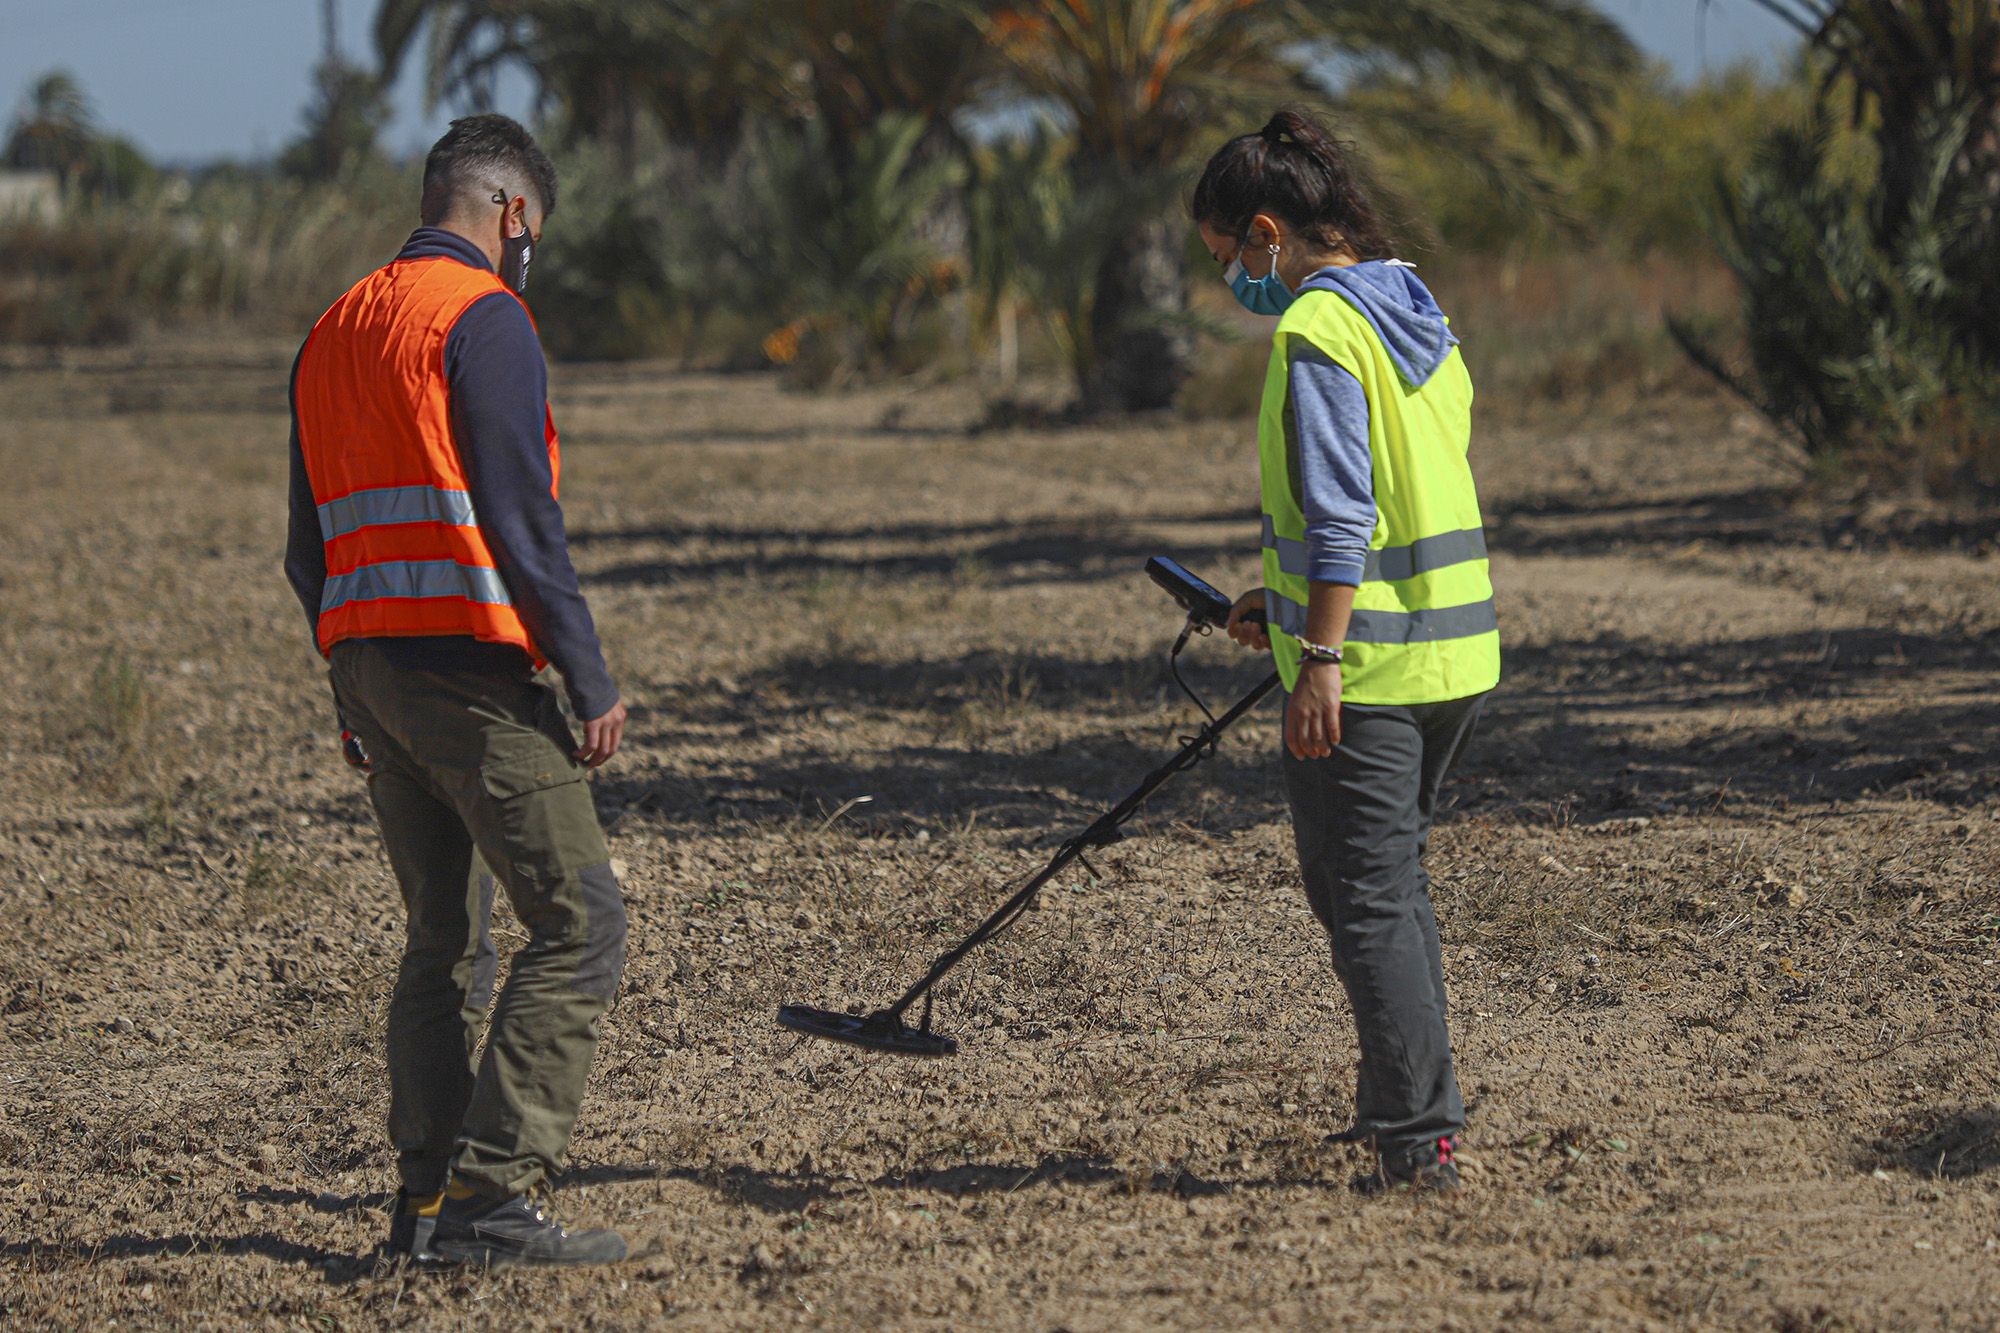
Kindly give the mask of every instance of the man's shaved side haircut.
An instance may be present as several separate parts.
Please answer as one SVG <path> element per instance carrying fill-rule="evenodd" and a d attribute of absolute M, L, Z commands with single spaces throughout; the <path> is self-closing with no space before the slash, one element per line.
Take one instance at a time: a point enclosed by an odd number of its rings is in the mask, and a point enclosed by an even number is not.
<path fill-rule="evenodd" d="M 484 114 L 456 119 L 429 152 L 425 167 L 420 213 L 422 224 L 433 227 L 451 216 L 462 202 L 487 202 L 494 190 L 508 190 L 517 181 L 533 185 L 544 217 L 554 214 L 557 200 L 557 177 L 552 163 L 525 128 L 512 118 L 498 114 Z"/>

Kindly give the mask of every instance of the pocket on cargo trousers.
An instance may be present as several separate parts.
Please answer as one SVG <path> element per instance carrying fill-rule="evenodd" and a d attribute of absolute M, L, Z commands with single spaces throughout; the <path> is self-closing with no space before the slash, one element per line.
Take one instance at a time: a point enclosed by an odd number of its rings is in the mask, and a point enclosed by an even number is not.
<path fill-rule="evenodd" d="M 589 866 L 602 864 L 609 859 L 583 766 L 544 732 L 525 729 L 492 739 L 479 774 L 493 828 L 507 862 L 521 880 L 545 888 Z"/>

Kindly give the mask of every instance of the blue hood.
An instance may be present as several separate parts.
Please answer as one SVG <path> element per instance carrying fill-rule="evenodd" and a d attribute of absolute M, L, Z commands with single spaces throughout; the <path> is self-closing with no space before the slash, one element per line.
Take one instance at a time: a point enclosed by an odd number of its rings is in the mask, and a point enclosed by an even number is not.
<path fill-rule="evenodd" d="M 1304 281 L 1300 292 L 1318 290 L 1334 292 L 1354 306 L 1372 324 L 1402 379 L 1413 388 L 1423 386 L 1445 360 L 1458 341 L 1428 288 L 1409 265 L 1380 260 L 1323 268 Z"/>

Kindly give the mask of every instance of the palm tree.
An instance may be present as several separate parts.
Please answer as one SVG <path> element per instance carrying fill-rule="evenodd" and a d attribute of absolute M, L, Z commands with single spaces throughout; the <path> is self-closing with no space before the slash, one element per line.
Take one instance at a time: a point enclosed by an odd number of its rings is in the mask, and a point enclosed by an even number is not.
<path fill-rule="evenodd" d="M 447 96 L 488 104 L 496 73 L 510 64 L 528 70 L 572 132 L 632 144 L 638 117 L 651 115 L 670 140 L 713 156 L 733 148 L 747 113 L 821 123 L 824 149 L 845 160 L 882 117 L 905 113 L 924 119 L 927 137 L 951 137 L 951 118 L 968 100 L 983 55 L 981 34 L 964 14 L 930 0 L 381 0 L 375 42 L 391 78 L 421 34 L 428 31 L 427 93 L 434 102 Z"/>
<path fill-rule="evenodd" d="M 812 351 L 808 368 L 827 378 L 887 368 L 918 310 L 958 280 L 958 266 L 927 231 L 947 193 L 957 183 L 958 163 L 920 150 L 929 126 L 908 113 L 889 113 L 863 129 L 843 160 L 833 156 L 833 129 L 824 122 L 761 122 L 750 136 L 740 194 L 729 200 L 709 228 L 732 253 L 750 306 L 786 321 L 763 342 L 766 355 L 777 364 L 793 364 Z M 744 227 L 744 216 L 772 220 L 767 224 Z"/>
<path fill-rule="evenodd" d="M 1850 124 L 1869 125 L 1880 154 L 1883 207 L 1876 218 L 1877 243 L 1890 249 L 1909 220 L 1906 203 L 1922 196 L 1932 130 L 1939 117 L 1966 116 L 1970 129 L 1950 166 L 1952 174 L 1975 183 L 1987 198 L 1986 218 L 2000 208 L 2000 8 L 1990 0 L 1752 0 L 1796 29 L 1826 58 L 1826 84 L 1843 77 L 1851 82 Z"/>
<path fill-rule="evenodd" d="M 330 180 L 355 161 L 372 154 L 389 111 L 381 82 L 370 72 L 347 61 L 339 48 L 337 0 L 321 0 L 323 55 L 313 74 L 316 93 L 305 114 L 305 133 L 280 155 L 280 167 L 289 174 L 307 180 Z"/>
<path fill-rule="evenodd" d="M 5 165 L 15 169 L 56 171 L 66 183 L 78 172 L 87 167 L 98 137 L 89 100 L 73 76 L 62 70 L 52 70 L 37 79 L 14 123 L 3 154 Z"/>
<path fill-rule="evenodd" d="M 733 139 L 742 114 L 737 75 L 741 60 L 707 42 L 715 14 L 741 7 L 736 0 L 390 0 L 382 0 L 375 20 L 375 42 L 386 82 L 394 78 L 421 37 L 425 38 L 424 84 L 428 104 L 450 99 L 484 108 L 492 104 L 497 76 L 508 67 L 524 69 L 534 78 L 543 108 L 555 111 L 568 133 L 610 141 L 628 161 L 636 149 L 641 118 L 650 116 L 676 136 L 695 144 Z"/>
<path fill-rule="evenodd" d="M 1075 384 L 1091 383 L 1094 364 L 1091 328 L 1101 256 L 1123 239 L 1133 199 L 1114 182 L 1080 179 L 1070 163 L 1077 147 L 1074 138 L 1045 121 L 1027 136 L 1004 139 L 974 151 L 967 194 L 969 268 L 976 313 L 984 327 L 999 329 L 1001 379 L 1011 383 L 1018 370 L 1017 314 L 1022 305 L 1040 317 Z"/>
<path fill-rule="evenodd" d="M 1805 124 L 1774 126 L 1739 177 L 1720 181 L 1716 242 L 1741 285 L 1747 370 L 1738 370 L 1713 337 L 1680 320 L 1671 329 L 1693 358 L 1795 436 L 1805 455 L 1830 474 L 1859 468 L 1884 482 L 2000 491 L 2000 335 L 1992 315 L 2000 294 L 2000 19 L 1991 0 L 1756 0 L 1806 34 L 1822 65 L 1816 96 Z M 1862 133 L 1874 138 L 1877 152 L 1852 154 L 1848 143 Z"/>
<path fill-rule="evenodd" d="M 1490 165 L 1495 185 L 1517 187 L 1518 156 L 1501 154 L 1495 128 L 1451 113 L 1433 91 L 1441 77 L 1458 77 L 1499 94 L 1561 149 L 1591 143 L 1617 81 L 1637 70 L 1637 54 L 1620 29 L 1583 0 L 1013 0 L 974 7 L 1014 89 L 1057 109 L 1079 138 L 1072 165 L 1080 181 L 1122 181 L 1142 197 L 1162 176 L 1180 172 L 1228 133 L 1250 130 L 1277 103 L 1309 97 L 1327 106 L 1344 129 L 1377 147 L 1417 138 L 1445 142 Z M 1165 407 L 1186 375 L 1190 344 L 1182 269 L 1183 230 L 1164 215 L 1139 218 L 1125 239 L 1102 256 L 1091 325 L 1092 377 L 1083 387 L 1087 404 L 1126 409 Z"/>
<path fill-rule="evenodd" d="M 1143 409 L 1169 403 L 1185 374 L 1191 340 L 1182 267 L 1183 229 L 1168 206 L 1194 157 L 1232 128 L 1254 125 L 1275 103 L 1310 95 L 1330 104 L 1348 130 L 1378 147 L 1416 139 L 1447 142 L 1484 167 L 1495 189 L 1532 195 L 1534 187 L 1501 130 L 1433 95 L 1441 79 L 1458 78 L 1495 91 L 1563 149 L 1589 142 L 1616 81 L 1638 67 L 1628 39 L 1585 0 L 380 0 L 375 38 L 391 75 L 426 31 L 431 95 L 488 99 L 498 69 L 525 66 L 572 131 L 631 144 L 637 118 L 651 116 L 670 139 L 718 161 L 734 147 L 748 118 L 813 123 L 819 150 L 844 171 L 878 120 L 908 114 L 923 123 L 926 153 L 947 147 L 973 158 L 952 118 L 980 100 L 1018 107 L 1024 101 L 1053 113 L 1077 140 L 1066 159 L 1076 199 L 1123 198 L 1131 224 L 1090 252 L 1087 314 L 1077 354 L 1086 405 Z"/>

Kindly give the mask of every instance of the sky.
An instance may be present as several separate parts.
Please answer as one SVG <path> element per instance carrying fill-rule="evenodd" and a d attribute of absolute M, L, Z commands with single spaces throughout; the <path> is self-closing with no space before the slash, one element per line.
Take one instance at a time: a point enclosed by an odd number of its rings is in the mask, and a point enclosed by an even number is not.
<path fill-rule="evenodd" d="M 10 122 L 31 82 L 43 71 L 63 67 L 79 79 L 106 130 L 127 136 L 155 160 L 186 165 L 221 158 L 256 159 L 272 155 L 298 134 L 320 45 L 319 0 L 0 0 L 0 117 Z M 1598 0 L 1599 6 L 1624 24 L 1641 46 L 1689 79 L 1744 59 L 1770 64 L 1783 59 L 1796 42 L 1789 28 L 1745 0 Z M 396 152 L 420 152 L 443 130 L 451 108 L 425 110 L 419 76 L 421 49 L 413 54 L 391 98 L 395 112 L 385 143 Z M 349 59 L 371 63 L 373 0 L 338 0 L 343 52 Z M 497 109 L 521 116 L 528 109 L 531 87 L 518 76 L 502 82 Z"/>

